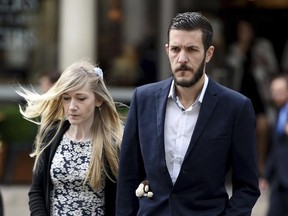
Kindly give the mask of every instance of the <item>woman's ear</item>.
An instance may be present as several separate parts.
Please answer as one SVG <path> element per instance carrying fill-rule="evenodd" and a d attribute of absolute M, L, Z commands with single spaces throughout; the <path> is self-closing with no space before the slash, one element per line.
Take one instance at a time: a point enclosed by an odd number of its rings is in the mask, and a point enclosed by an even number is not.
<path fill-rule="evenodd" d="M 96 107 L 100 107 L 102 105 L 103 101 L 104 100 L 98 99 L 96 99 L 95 104 Z"/>

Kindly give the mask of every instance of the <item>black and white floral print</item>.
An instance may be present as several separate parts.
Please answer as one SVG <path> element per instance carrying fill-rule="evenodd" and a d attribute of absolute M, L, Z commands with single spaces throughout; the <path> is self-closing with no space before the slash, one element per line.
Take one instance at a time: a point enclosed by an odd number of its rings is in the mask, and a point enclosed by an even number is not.
<path fill-rule="evenodd" d="M 79 142 L 71 141 L 65 134 L 56 152 L 52 162 L 50 172 L 53 185 L 53 189 L 51 193 L 51 216 L 86 216 L 100 216 L 104 215 L 104 189 L 95 192 L 88 184 L 83 185 L 83 180 L 89 165 L 92 149 L 92 141 Z"/>

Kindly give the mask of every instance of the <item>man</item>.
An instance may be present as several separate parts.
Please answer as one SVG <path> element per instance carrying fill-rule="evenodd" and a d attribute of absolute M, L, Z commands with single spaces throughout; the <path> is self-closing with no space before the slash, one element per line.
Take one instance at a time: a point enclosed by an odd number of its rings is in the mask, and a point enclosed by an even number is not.
<path fill-rule="evenodd" d="M 216 83 L 208 77 L 205 72 L 206 65 L 210 60 L 214 51 L 212 44 L 213 31 L 211 25 L 207 19 L 199 13 L 193 12 L 179 14 L 173 18 L 168 33 L 168 42 L 165 46 L 172 72 L 172 76 L 166 80 L 136 88 L 131 101 L 130 108 L 125 127 L 120 156 L 120 163 L 116 207 L 117 216 L 141 215 L 156 216 L 228 216 L 250 216 L 253 207 L 260 194 L 258 186 L 255 125 L 255 114 L 250 100 L 246 97 Z M 148 180 L 153 196 L 136 197 L 135 191 L 143 179 Z M 232 171 L 232 196 L 229 198 L 225 185 L 227 175 L 231 167 Z"/>
<path fill-rule="evenodd" d="M 273 131 L 273 135 L 272 144 L 267 163 L 265 175 L 260 180 L 260 188 L 263 190 L 267 189 L 270 182 L 271 190 L 269 201 L 269 205 L 268 209 L 267 216 L 279 216 L 288 215 L 288 148 L 288 79 L 286 74 L 280 74 L 273 78 L 270 86 L 271 98 L 276 108 L 277 112 L 277 118 L 275 119 L 275 123 Z"/>

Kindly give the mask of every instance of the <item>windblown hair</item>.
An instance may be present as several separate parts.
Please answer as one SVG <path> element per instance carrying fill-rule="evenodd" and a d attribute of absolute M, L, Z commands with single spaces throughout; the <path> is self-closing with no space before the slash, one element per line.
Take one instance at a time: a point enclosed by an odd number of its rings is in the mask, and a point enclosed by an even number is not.
<path fill-rule="evenodd" d="M 204 46 L 205 52 L 212 45 L 213 35 L 213 30 L 212 26 L 206 17 L 205 17 L 199 12 L 186 12 L 184 13 L 180 13 L 175 16 L 171 21 L 170 25 L 168 29 L 168 42 L 169 40 L 169 36 L 170 32 L 172 29 L 189 31 L 196 30 L 201 30 L 202 32 L 202 39 Z"/>
<path fill-rule="evenodd" d="M 65 115 L 62 103 L 62 96 L 65 92 L 78 90 L 88 83 L 96 98 L 101 99 L 103 102 L 100 109 L 95 106 L 94 120 L 91 128 L 92 140 L 92 155 L 89 167 L 87 171 L 86 176 L 83 180 L 84 183 L 88 181 L 91 187 L 98 189 L 104 186 L 101 177 L 103 171 L 110 180 L 116 180 L 118 173 L 119 153 L 123 132 L 123 124 L 122 120 L 117 112 L 115 104 L 111 95 L 105 85 L 103 78 L 97 75 L 94 70 L 95 65 L 87 60 L 81 60 L 74 63 L 63 72 L 55 84 L 44 94 L 39 94 L 35 91 L 26 89 L 20 86 L 20 90 L 15 91 L 27 101 L 25 107 L 20 107 L 20 112 L 24 118 L 39 125 L 38 131 L 34 145 L 35 147 L 30 157 L 35 157 L 34 172 L 41 155 L 45 148 L 51 144 L 59 132 L 65 120 Z M 51 140 L 47 141 L 47 137 L 54 129 L 56 132 Z"/>

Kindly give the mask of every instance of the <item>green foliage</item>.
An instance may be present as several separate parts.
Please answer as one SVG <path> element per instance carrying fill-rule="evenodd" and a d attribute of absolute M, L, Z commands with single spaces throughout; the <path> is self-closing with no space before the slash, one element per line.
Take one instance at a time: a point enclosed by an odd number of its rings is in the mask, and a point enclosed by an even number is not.
<path fill-rule="evenodd" d="M 38 127 L 35 123 L 30 122 L 23 118 L 19 111 L 19 108 L 17 103 L 13 104 L 5 104 L 0 106 L 0 120 L 0 138 L 8 144 L 24 144 L 31 143 L 31 147 L 35 139 Z M 121 118 L 125 120 L 128 112 L 129 108 L 128 106 L 122 103 L 116 102 L 117 110 Z"/>
<path fill-rule="evenodd" d="M 0 113 L 2 117 L 2 119 L 0 122 L 0 135 L 2 140 L 8 144 L 16 144 L 14 143 L 20 144 L 29 143 L 33 144 L 37 131 L 37 125 L 28 121 L 24 119 L 23 118 L 19 111 L 19 109 L 18 104 L 14 103 L 16 104 L 9 104 L 1 105 L 0 108 Z"/>
<path fill-rule="evenodd" d="M 119 102 L 115 102 L 115 105 L 118 113 L 120 117 L 121 118 L 125 121 L 129 110 L 129 106 L 123 103 Z"/>

